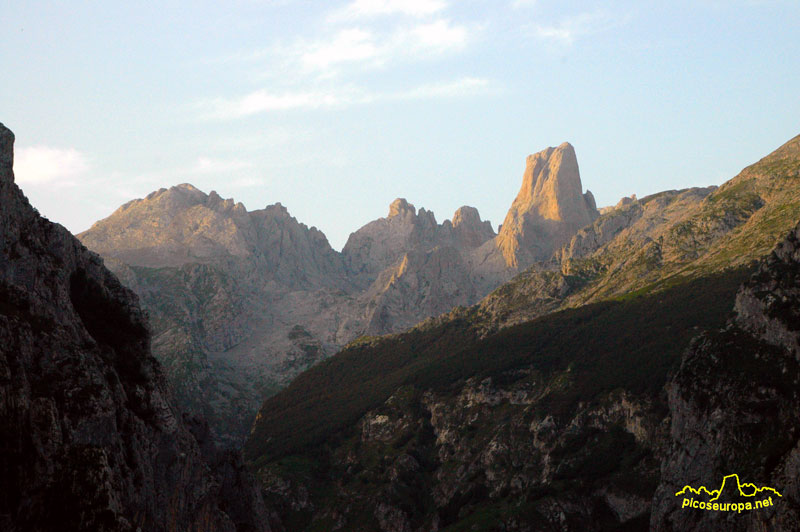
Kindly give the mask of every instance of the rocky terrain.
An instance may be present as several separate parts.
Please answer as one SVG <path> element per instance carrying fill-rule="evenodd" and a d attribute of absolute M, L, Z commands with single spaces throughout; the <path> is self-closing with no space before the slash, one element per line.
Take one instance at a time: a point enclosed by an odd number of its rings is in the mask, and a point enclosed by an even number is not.
<path fill-rule="evenodd" d="M 293 375 L 335 351 L 348 325 L 319 316 L 327 312 L 345 316 L 351 288 L 340 255 L 331 249 L 322 233 L 297 222 L 280 203 L 252 213 L 230 200 L 222 200 L 216 193 L 206 194 L 189 185 L 181 185 L 129 203 L 79 237 L 90 248 L 101 253 L 109 267 L 138 294 L 150 317 L 155 355 L 164 365 L 184 410 L 202 414 L 210 421 L 215 437 L 232 446 L 238 445 L 263 397 L 284 384 Z"/>
<path fill-rule="evenodd" d="M 800 526 L 800 392 L 800 229 L 799 225 L 777 248 L 739 292 L 736 299 L 735 314 L 724 329 L 710 331 L 695 339 L 668 387 L 671 423 L 669 452 L 662 466 L 661 482 L 653 500 L 652 528 L 656 530 L 797 530 Z M 686 485 L 719 485 L 724 475 L 737 473 L 742 480 L 761 486 L 774 486 L 782 494 L 773 507 L 744 513 L 689 511 L 680 508 L 681 498 L 674 495 Z"/>
<path fill-rule="evenodd" d="M 593 195 L 589 192 L 583 193 L 574 148 L 567 142 L 556 148 L 551 148 L 528 157 L 521 190 L 515 199 L 501 227 L 496 246 L 508 267 L 525 268 L 534 262 L 550 259 L 555 251 L 570 241 L 577 231 L 595 220 L 599 216 Z"/>
<path fill-rule="evenodd" d="M 615 298 L 640 291 L 652 291 L 729 268 L 750 263 L 768 255 L 778 242 L 793 228 L 800 216 L 800 188 L 797 180 L 800 169 L 800 136 L 792 139 L 721 186 L 662 192 L 639 199 L 625 198 L 614 208 L 606 211 L 591 224 L 579 230 L 567 245 L 556 251 L 553 260 L 535 264 L 481 303 L 489 315 L 487 319 L 497 326 L 523 321 L 558 308 L 577 307 L 588 303 Z"/>
<path fill-rule="evenodd" d="M 784 174 L 791 173 L 800 142 L 795 138 L 721 187 L 696 188 L 628 198 L 599 214 L 589 192 L 583 194 L 574 149 L 566 143 L 531 156 L 526 161 L 522 187 L 497 235 L 472 207 L 463 207 L 440 225 L 433 213 L 399 198 L 390 205 L 388 214 L 353 233 L 340 254 L 331 248 L 323 234 L 298 222 L 279 204 L 248 213 L 242 205 L 184 184 L 129 203 L 79 236 L 85 244 L 102 255 L 107 265 L 138 293 L 154 327 L 154 353 L 164 365 L 183 409 L 209 418 L 215 438 L 231 446 L 240 445 L 263 398 L 286 386 L 294 376 L 336 352 L 355 338 L 403 331 L 426 318 L 480 302 L 481 321 L 487 332 L 552 312 L 641 290 L 650 291 L 762 258 L 800 216 L 800 192 Z"/>
<path fill-rule="evenodd" d="M 708 522 L 675 507 L 675 493 L 686 483 L 710 483 L 728 473 L 787 489 L 786 508 L 736 520 L 740 529 L 796 528 L 795 451 L 797 317 L 795 232 L 744 287 L 754 262 L 768 254 L 800 220 L 800 140 L 798 136 L 718 189 L 689 189 L 624 200 L 579 231 L 548 260 L 538 262 L 476 304 L 424 322 L 403 334 L 355 341 L 334 357 L 299 375 L 286 390 L 265 401 L 244 450 L 279 517 L 272 526 L 289 530 L 607 530 L 648 528 L 716 530 L 731 523 Z M 771 423 L 783 427 L 778 435 L 766 437 Z M 733 307 L 738 315 L 720 334 Z M 690 342 L 702 330 L 712 331 Z"/>
<path fill-rule="evenodd" d="M 614 530 L 623 525 L 636 529 L 646 528 L 668 438 L 667 407 L 663 385 L 698 329 L 722 327 L 746 270 L 737 270 L 676 286 L 659 293 L 563 311 L 484 335 L 476 310 L 454 312 L 450 320 L 436 320 L 399 335 L 354 344 L 297 377 L 288 388 L 265 402 L 244 451 L 264 486 L 267 504 L 278 514 L 272 527 L 287 530 Z"/>
<path fill-rule="evenodd" d="M 13 181 L 13 134 L 0 124 L 0 350 L 0 530 L 197 531 L 270 531 L 261 495 L 236 453 L 217 450 L 203 421 L 180 413 L 160 366 L 151 353 L 147 323 L 134 293 L 124 287 L 99 259 L 63 228 L 40 217 Z"/>
<path fill-rule="evenodd" d="M 12 181 L 13 135 L 0 126 L 0 335 L 5 346 L 0 361 L 0 427 L 4 440 L 0 524 L 7 530 L 340 530 L 425 531 L 448 530 L 753 530 L 798 528 L 800 329 L 800 137 L 795 138 L 720 187 L 697 188 L 622 199 L 617 206 L 598 211 L 590 193 L 582 191 L 574 149 L 566 143 L 528 157 L 520 191 L 497 235 L 472 207 L 463 207 L 441 225 L 431 212 L 398 198 L 386 215 L 353 233 L 341 253 L 332 249 L 321 232 L 297 222 L 279 203 L 250 213 L 241 205 L 183 184 L 128 203 L 79 237 L 98 257 L 61 228 L 39 217 Z M 730 473 L 783 493 L 773 507 L 743 514 L 686 510 L 674 494 L 686 486 L 713 485 Z M 262 490 L 258 491 L 235 451 L 219 449 L 238 445 L 263 397 L 244 450 Z M 151 346 L 153 350 L 177 391 L 177 406 Z"/>
<path fill-rule="evenodd" d="M 583 194 L 574 149 L 566 143 L 528 157 L 522 187 L 499 236 L 473 207 L 460 207 L 450 220 L 438 223 L 433 213 L 397 198 L 389 207 L 388 216 L 369 223 L 351 235 L 341 253 L 332 249 L 321 232 L 296 221 L 280 203 L 249 213 L 242 205 L 186 184 L 154 192 L 145 198 L 129 202 L 77 238 L 100 255 L 125 284 L 137 292 L 151 320 L 154 353 L 163 364 L 183 409 L 207 417 L 216 439 L 230 446 L 240 445 L 263 398 L 285 386 L 297 374 L 332 354 L 356 337 L 401 332 L 424 319 L 448 312 L 454 307 L 471 305 L 535 260 L 544 259 L 598 215 L 590 193 Z"/>

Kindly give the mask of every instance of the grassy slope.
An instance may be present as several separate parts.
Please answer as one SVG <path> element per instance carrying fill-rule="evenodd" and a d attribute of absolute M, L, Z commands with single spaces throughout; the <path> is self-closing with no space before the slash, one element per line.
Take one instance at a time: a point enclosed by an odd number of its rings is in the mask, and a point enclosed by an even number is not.
<path fill-rule="evenodd" d="M 567 304 L 573 306 L 618 296 L 647 286 L 656 287 L 664 280 L 693 278 L 719 271 L 729 266 L 746 264 L 767 255 L 774 247 L 794 226 L 800 218 L 800 136 L 797 136 L 761 160 L 749 166 L 699 203 L 653 234 L 655 240 L 648 246 L 615 247 L 611 255 L 602 249 L 588 259 L 606 264 L 605 272 L 590 281 L 586 289 L 573 294 Z"/>

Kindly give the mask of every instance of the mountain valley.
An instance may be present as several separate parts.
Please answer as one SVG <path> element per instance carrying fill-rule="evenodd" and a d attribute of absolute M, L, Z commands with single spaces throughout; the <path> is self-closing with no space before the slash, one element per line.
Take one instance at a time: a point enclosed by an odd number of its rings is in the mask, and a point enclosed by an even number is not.
<path fill-rule="evenodd" d="M 792 358 L 770 358 L 747 386 L 752 395 L 737 396 L 736 377 L 713 384 L 706 365 L 722 363 L 694 354 L 704 343 L 701 332 L 714 339 L 721 328 L 752 322 L 725 346 L 740 341 L 742 364 L 753 366 L 748 334 L 760 335 L 769 344 L 795 348 L 793 272 L 797 261 L 792 235 L 800 215 L 800 137 L 796 137 L 719 188 L 672 191 L 622 203 L 579 231 L 551 260 L 538 262 L 473 306 L 425 321 L 403 334 L 361 339 L 303 374 L 262 406 L 245 449 L 246 458 L 255 467 L 269 505 L 277 509 L 285 529 L 402 530 L 535 530 L 708 529 L 708 521 L 681 513 L 668 493 L 682 475 L 722 474 L 742 460 L 721 459 L 734 443 L 735 420 L 746 414 L 752 438 L 742 458 L 755 460 L 746 473 L 773 476 L 792 491 L 797 484 L 784 472 L 792 467 L 797 438 L 791 431 L 773 447 L 758 444 L 758 434 L 774 415 L 763 411 L 778 400 L 794 413 Z M 703 390 L 712 386 L 731 400 L 730 420 L 717 422 Z M 764 521 L 794 523 L 794 501 L 782 512 L 741 521 L 736 529 L 759 530 Z M 682 446 L 711 423 L 725 440 L 698 439 L 693 448 L 706 449 L 702 459 Z M 767 260 L 751 278 L 756 261 Z M 786 375 L 773 385 L 775 371 Z M 725 324 L 734 308 L 739 317 Z M 784 285 L 789 292 L 775 300 Z"/>
<path fill-rule="evenodd" d="M 462 207 L 440 225 L 432 212 L 397 198 L 385 216 L 353 232 L 341 252 L 332 249 L 322 232 L 296 221 L 280 203 L 249 213 L 243 205 L 185 184 L 134 199 L 78 237 L 84 248 L 59 227 L 37 217 L 13 184 L 10 132 L 5 137 L 4 253 L 9 259 L 1 308 L 10 342 L 31 360 L 6 359 L 7 375 L 27 374 L 29 385 L 8 389 L 5 414 L 8 435 L 20 430 L 34 435 L 14 451 L 48 474 L 20 491 L 23 473 L 6 463 L 8 489 L 23 495 L 5 502 L 0 519 L 10 526 L 20 522 L 19 505 L 36 504 L 47 490 L 86 486 L 74 470 L 108 480 L 85 505 L 81 523 L 125 530 L 134 514 L 146 524 L 173 515 L 169 530 L 193 525 L 199 530 L 570 530 L 705 529 L 720 523 L 678 511 L 670 494 L 682 483 L 728 473 L 729 468 L 781 485 L 787 495 L 784 509 L 725 524 L 739 531 L 775 524 L 796 525 L 795 430 L 761 443 L 757 435 L 778 410 L 790 422 L 795 405 L 797 221 L 800 217 L 800 136 L 793 139 L 721 186 L 666 191 L 598 210 L 590 192 L 583 192 L 574 149 L 568 142 L 527 157 L 521 188 L 497 234 L 473 207 Z M 51 339 L 48 349 L 79 361 L 61 388 L 40 384 L 56 377 L 35 344 L 25 330 Z M 721 418 L 708 390 L 725 399 L 727 417 Z M 56 508 L 41 514 L 44 524 L 70 512 Z M 53 308 L 29 295 L 51 290 Z M 190 471 L 188 478 L 169 473 L 176 463 Z M 748 382 L 721 365 L 748 370 Z M 36 230 L 20 232 L 22 218 Z M 743 436 L 750 451 L 735 450 Z M 697 437 L 709 426 L 715 436 Z"/>

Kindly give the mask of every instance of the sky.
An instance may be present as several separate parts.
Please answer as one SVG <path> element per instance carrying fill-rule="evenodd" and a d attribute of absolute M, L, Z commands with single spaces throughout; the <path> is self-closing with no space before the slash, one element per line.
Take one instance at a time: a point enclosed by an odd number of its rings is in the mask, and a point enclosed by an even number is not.
<path fill-rule="evenodd" d="M 330 2 L 303 0 L 247 0 L 175 2 L 0 2 L 0 69 L 0 121 L 16 133 L 15 170 L 17 183 L 42 214 L 78 234 L 129 200 L 184 182 L 242 202 L 251 211 L 280 201 L 300 222 L 322 229 L 335 249 L 341 249 L 351 232 L 388 212 L 388 204 L 398 196 L 431 211 L 441 223 L 462 205 L 472 205 L 497 228 L 520 187 L 526 155 L 569 141 L 576 149 L 583 184 L 603 207 L 635 192 L 639 197 L 662 190 L 720 184 L 800 132 L 800 1 L 737 0 L 562 2 L 543 0 L 349 0 Z"/>

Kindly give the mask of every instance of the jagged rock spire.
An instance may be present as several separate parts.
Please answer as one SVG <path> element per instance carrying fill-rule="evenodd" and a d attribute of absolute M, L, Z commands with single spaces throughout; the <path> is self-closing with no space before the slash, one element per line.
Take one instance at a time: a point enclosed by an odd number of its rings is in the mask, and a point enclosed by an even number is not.
<path fill-rule="evenodd" d="M 547 259 L 557 248 L 566 243 L 577 230 L 593 221 L 598 215 L 594 199 L 590 192 L 583 193 L 577 160 L 573 146 L 565 142 L 555 148 L 550 147 L 527 158 L 522 186 L 503 223 L 498 238 L 498 246 L 501 250 L 506 263 L 510 267 L 520 266 L 520 262 Z"/>

